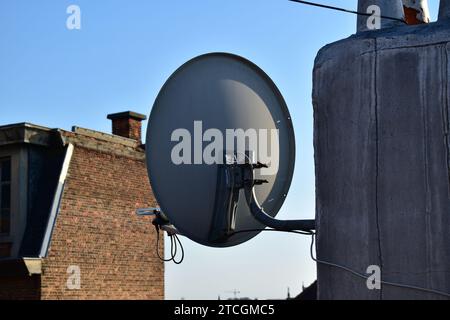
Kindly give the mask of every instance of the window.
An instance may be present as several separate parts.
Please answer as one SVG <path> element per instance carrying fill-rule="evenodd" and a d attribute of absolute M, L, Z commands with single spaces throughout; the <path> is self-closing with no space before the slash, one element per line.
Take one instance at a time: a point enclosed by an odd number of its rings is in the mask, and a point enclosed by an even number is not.
<path fill-rule="evenodd" d="M 11 158 L 0 158 L 0 234 L 10 234 L 11 218 Z"/>

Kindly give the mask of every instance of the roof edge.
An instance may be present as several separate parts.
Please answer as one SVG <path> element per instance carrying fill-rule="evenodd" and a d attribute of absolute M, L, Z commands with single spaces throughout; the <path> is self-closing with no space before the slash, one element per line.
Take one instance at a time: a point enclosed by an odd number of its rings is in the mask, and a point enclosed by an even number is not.
<path fill-rule="evenodd" d="M 25 122 L 19 123 L 0 126 L 0 146 L 26 143 L 44 146 L 53 146 L 57 145 L 61 146 L 63 143 L 60 138 L 60 134 L 59 134 L 57 129 L 51 129 L 46 127 L 33 124 Z"/>

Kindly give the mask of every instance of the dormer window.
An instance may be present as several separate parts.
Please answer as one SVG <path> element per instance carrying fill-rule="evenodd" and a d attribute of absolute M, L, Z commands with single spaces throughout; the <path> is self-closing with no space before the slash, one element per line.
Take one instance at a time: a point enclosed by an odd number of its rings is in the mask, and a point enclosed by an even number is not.
<path fill-rule="evenodd" d="M 0 234 L 5 235 L 9 235 L 11 227 L 11 158 L 0 158 Z"/>

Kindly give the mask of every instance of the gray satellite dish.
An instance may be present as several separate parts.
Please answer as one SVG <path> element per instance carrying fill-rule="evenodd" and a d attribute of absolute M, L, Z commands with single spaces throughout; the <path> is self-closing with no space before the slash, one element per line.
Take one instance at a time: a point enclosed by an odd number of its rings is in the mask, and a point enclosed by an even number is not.
<path fill-rule="evenodd" d="M 272 220 L 282 206 L 289 189 L 294 169 L 295 155 L 294 131 L 288 109 L 282 96 L 273 82 L 259 67 L 242 57 L 224 53 L 210 53 L 192 59 L 176 70 L 163 86 L 152 108 L 147 131 L 146 150 L 147 167 L 151 185 L 162 212 L 181 234 L 200 244 L 215 247 L 225 247 L 237 245 L 255 236 L 257 232 L 232 234 L 240 230 L 264 228 L 266 223 L 265 219 Z M 267 213 L 262 219 L 256 219 L 252 209 L 260 209 L 258 201 Z"/>

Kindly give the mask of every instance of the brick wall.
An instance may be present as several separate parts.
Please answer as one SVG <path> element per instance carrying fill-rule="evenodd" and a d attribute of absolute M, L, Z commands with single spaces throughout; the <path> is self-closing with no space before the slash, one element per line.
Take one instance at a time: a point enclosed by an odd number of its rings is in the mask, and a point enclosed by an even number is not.
<path fill-rule="evenodd" d="M 141 122 L 139 121 L 130 121 L 129 137 L 136 140 L 141 141 Z"/>
<path fill-rule="evenodd" d="M 149 217 L 139 217 L 134 214 L 136 208 L 157 206 L 148 182 L 144 161 L 100 152 L 75 146 L 58 217 L 56 221 L 48 256 L 43 262 L 42 287 L 42 299 L 164 299 L 164 265 L 157 257 L 155 252 L 156 234 Z M 68 290 L 67 281 L 71 275 L 67 273 L 67 268 L 72 265 L 79 266 L 81 274 L 81 288 L 77 290 Z"/>

